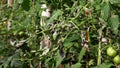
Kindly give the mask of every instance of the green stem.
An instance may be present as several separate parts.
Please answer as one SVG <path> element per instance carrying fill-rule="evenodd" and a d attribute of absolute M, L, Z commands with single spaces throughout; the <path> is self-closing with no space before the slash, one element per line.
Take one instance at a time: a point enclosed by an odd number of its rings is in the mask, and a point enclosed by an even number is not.
<path fill-rule="evenodd" d="M 20 59 L 15 59 L 13 60 L 25 61 L 25 60 L 28 61 L 34 60 L 32 59 L 26 59 L 22 58 Z"/>
<path fill-rule="evenodd" d="M 74 23 L 72 22 L 74 21 L 70 21 L 75 27 L 76 28 L 79 30 L 79 27 Z"/>
<path fill-rule="evenodd" d="M 101 41 L 99 41 L 98 52 L 98 56 L 97 65 L 100 65 L 101 63 Z"/>
<path fill-rule="evenodd" d="M 67 40 L 67 38 L 71 33 L 73 30 L 73 29 L 68 33 L 67 34 L 63 39 L 62 41 L 63 43 L 66 38 Z"/>
<path fill-rule="evenodd" d="M 97 65 L 100 65 L 101 63 L 101 50 L 102 52 L 101 45 L 102 45 L 101 42 L 102 34 L 102 30 L 106 27 L 106 23 L 105 22 L 101 24 L 103 24 L 103 26 L 98 30 L 99 34 L 99 41 L 98 50 L 98 54 Z"/>

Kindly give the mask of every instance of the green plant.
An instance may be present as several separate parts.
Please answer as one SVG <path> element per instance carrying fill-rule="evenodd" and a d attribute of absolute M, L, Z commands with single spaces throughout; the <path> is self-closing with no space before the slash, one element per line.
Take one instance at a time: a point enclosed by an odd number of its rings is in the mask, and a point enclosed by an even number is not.
<path fill-rule="evenodd" d="M 110 59 L 114 57 L 112 56 L 120 55 L 120 40 L 120 19 L 119 21 L 120 15 L 120 1 L 118 0 L 15 0 L 8 4 L 8 0 L 1 0 L 0 3 L 0 67 L 3 68 L 35 68 L 39 67 L 48 68 L 56 68 L 61 67 L 68 68 L 72 67 L 73 68 L 108 68 L 118 66 Z M 103 39 L 107 39 L 104 42 Z M 110 47 L 115 47 L 114 49 Z"/>

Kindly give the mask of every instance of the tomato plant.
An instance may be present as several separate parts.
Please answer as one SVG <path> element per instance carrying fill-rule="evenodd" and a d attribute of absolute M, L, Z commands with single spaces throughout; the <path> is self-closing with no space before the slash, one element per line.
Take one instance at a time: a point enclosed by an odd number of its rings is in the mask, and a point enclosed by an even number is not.
<path fill-rule="evenodd" d="M 0 68 L 109 68 L 113 67 L 114 68 L 119 66 L 119 58 L 118 58 L 120 54 L 120 20 L 119 21 L 120 15 L 120 1 L 118 0 L 1 0 L 0 3 Z"/>

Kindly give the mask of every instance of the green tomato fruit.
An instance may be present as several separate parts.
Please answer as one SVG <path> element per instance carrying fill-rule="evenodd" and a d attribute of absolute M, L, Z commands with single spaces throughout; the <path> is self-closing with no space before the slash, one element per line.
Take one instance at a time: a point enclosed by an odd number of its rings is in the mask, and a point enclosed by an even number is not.
<path fill-rule="evenodd" d="M 111 57 L 115 57 L 116 56 L 117 52 L 114 48 L 113 50 L 113 47 L 108 47 L 107 50 L 107 55 Z"/>
<path fill-rule="evenodd" d="M 120 64 L 120 56 L 118 55 L 114 57 L 113 62 L 116 64 Z"/>

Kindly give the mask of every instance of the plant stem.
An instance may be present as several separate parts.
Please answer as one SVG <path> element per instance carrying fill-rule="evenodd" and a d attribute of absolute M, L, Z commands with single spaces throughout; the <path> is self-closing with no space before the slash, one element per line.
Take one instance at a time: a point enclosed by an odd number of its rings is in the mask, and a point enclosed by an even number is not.
<path fill-rule="evenodd" d="M 98 30 L 99 35 L 99 39 L 98 50 L 98 56 L 97 61 L 97 65 L 100 65 L 101 63 L 101 50 L 102 52 L 101 47 L 101 42 L 102 34 L 102 30 L 106 27 L 106 23 L 104 22 L 100 22 L 104 25 Z"/>
<path fill-rule="evenodd" d="M 98 56 L 97 65 L 100 65 L 101 63 L 101 41 L 99 41 L 98 52 Z"/>
<path fill-rule="evenodd" d="M 89 68 L 88 56 L 88 51 L 86 51 L 86 56 L 85 54 L 86 58 L 86 68 Z"/>

